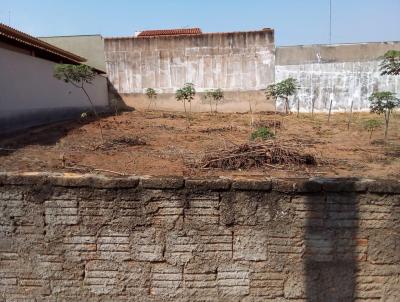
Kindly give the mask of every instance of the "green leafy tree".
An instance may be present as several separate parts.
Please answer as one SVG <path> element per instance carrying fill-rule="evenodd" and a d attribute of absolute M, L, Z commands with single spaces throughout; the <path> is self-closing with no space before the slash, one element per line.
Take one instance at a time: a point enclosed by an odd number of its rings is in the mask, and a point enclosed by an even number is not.
<path fill-rule="evenodd" d="M 269 85 L 266 90 L 265 93 L 266 93 L 266 97 L 272 97 L 276 100 L 280 98 L 284 100 L 285 107 L 285 112 L 288 113 L 290 112 L 289 99 L 289 97 L 295 94 L 298 88 L 297 80 L 291 77 L 287 79 L 277 83 Z"/>
<path fill-rule="evenodd" d="M 194 84 L 190 83 L 186 83 L 183 88 L 177 90 L 175 96 L 176 100 L 179 101 L 183 102 L 184 109 L 187 119 L 189 120 L 191 113 L 191 104 L 195 96 L 196 92 L 194 86 Z M 187 103 L 189 103 L 189 114 L 186 107 L 186 106 Z"/>
<path fill-rule="evenodd" d="M 156 108 L 157 91 L 156 93 L 155 89 L 151 88 L 147 88 L 145 92 L 146 96 L 148 97 L 149 101 L 148 109 L 150 109 L 150 107 L 152 103 L 154 104 L 154 108 Z"/>
<path fill-rule="evenodd" d="M 380 65 L 381 75 L 400 75 L 400 51 L 394 50 L 389 50 L 384 54 L 383 59 L 383 60 Z"/>
<path fill-rule="evenodd" d="M 371 142 L 372 135 L 374 131 L 378 128 L 382 126 L 382 122 L 380 120 L 374 119 L 368 119 L 363 122 L 363 126 L 370 134 L 369 139 Z"/>
<path fill-rule="evenodd" d="M 205 94 L 205 98 L 209 101 L 210 107 L 210 112 L 213 113 L 213 107 L 212 106 L 214 101 L 215 110 L 214 112 L 217 112 L 218 105 L 224 97 L 224 95 L 223 91 L 219 88 L 218 89 L 208 90 L 207 90 Z"/>
<path fill-rule="evenodd" d="M 372 113 L 383 114 L 385 121 L 385 141 L 387 141 L 389 123 L 391 114 L 395 108 L 400 106 L 400 99 L 398 99 L 394 93 L 387 91 L 380 92 L 375 92 L 369 97 L 370 105 L 370 110 Z"/>
<path fill-rule="evenodd" d="M 82 65 L 64 64 L 57 64 L 54 69 L 54 74 L 53 74 L 56 79 L 61 80 L 72 85 L 77 88 L 82 90 L 86 96 L 91 106 L 93 112 L 97 119 L 99 116 L 93 102 L 85 88 L 87 84 L 92 84 L 96 74 L 92 68 L 86 65 L 80 64 Z M 99 126 L 102 140 L 104 143 L 103 130 L 99 121 Z"/>

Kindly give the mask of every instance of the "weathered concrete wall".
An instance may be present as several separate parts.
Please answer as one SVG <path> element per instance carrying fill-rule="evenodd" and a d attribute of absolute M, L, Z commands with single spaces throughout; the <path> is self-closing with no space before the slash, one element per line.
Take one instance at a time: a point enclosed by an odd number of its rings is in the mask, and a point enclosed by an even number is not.
<path fill-rule="evenodd" d="M 65 83 L 54 78 L 53 74 L 55 63 L 50 61 L 28 55 L 0 47 L 0 133 L 7 132 L 47 123 L 75 117 L 79 117 L 82 112 L 89 110 L 90 105 L 84 93 L 70 84 Z M 108 108 L 108 95 L 107 78 L 103 76 L 96 76 L 92 85 L 87 85 L 88 92 L 96 106 L 100 109 Z"/>
<path fill-rule="evenodd" d="M 204 34 L 197 36 L 181 36 L 146 38 L 105 38 L 105 47 L 107 72 L 112 83 L 120 93 L 130 94 L 131 105 L 140 108 L 147 107 L 147 101 L 143 96 L 145 89 L 150 87 L 154 88 L 161 94 L 158 105 L 160 109 L 178 109 L 182 110 L 182 106 L 176 107 L 177 103 L 173 96 L 174 92 L 188 82 L 194 83 L 197 91 L 202 92 L 208 89 L 220 88 L 228 92 L 225 102 L 227 108 L 231 111 L 239 111 L 248 110 L 248 104 L 244 98 L 255 97 L 254 101 L 259 101 L 260 110 L 273 109 L 272 102 L 266 102 L 265 97 L 261 90 L 274 81 L 274 34 L 272 30 L 264 30 L 253 32 L 223 33 Z M 199 96 L 193 103 L 193 110 L 200 111 L 208 111 L 208 104 L 202 104 Z"/>
<path fill-rule="evenodd" d="M 100 35 L 79 35 L 77 36 L 62 36 L 44 37 L 40 37 L 40 39 L 46 42 L 54 45 L 58 47 L 66 50 L 78 55 L 89 60 L 84 63 L 99 70 L 106 72 L 105 58 L 104 53 L 104 38 Z"/>
<path fill-rule="evenodd" d="M 300 88 L 298 93 L 291 101 L 291 107 L 296 109 L 298 100 L 300 100 L 300 110 L 306 112 L 311 111 L 313 101 L 316 110 L 321 111 L 329 110 L 330 101 L 332 98 L 333 110 L 340 111 L 349 111 L 352 101 L 355 110 L 366 110 L 369 106 L 368 98 L 375 90 L 386 90 L 400 93 L 400 77 L 390 76 L 381 76 L 379 69 L 379 59 L 387 50 L 394 49 L 400 50 L 400 42 L 389 42 L 385 43 L 369 43 L 334 45 L 313 45 L 286 47 L 279 47 L 276 51 L 276 69 L 275 74 L 276 82 L 292 77 L 298 80 Z M 278 103 L 278 108 L 283 106 Z"/>
<path fill-rule="evenodd" d="M 264 301 L 400 301 L 400 185 L 399 181 L 343 180 L 239 180 L 218 179 L 210 180 L 156 179 L 142 178 L 108 179 L 103 177 L 70 175 L 0 174 L 0 301 Z"/>

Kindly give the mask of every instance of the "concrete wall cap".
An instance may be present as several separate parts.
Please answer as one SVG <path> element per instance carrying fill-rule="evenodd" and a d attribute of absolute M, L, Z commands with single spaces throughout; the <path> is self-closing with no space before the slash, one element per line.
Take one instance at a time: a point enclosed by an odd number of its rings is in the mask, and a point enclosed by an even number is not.
<path fill-rule="evenodd" d="M 264 178 L 234 179 L 221 177 L 211 178 L 186 179 L 181 176 L 151 177 L 147 176 L 139 177 L 135 176 L 123 177 L 109 177 L 101 175 L 87 174 L 61 173 L 35 172 L 26 172 L 22 173 L 10 172 L 0 172 L 0 185 L 33 185 L 48 184 L 56 186 L 71 187 L 117 188 L 135 188 L 139 186 L 143 189 L 183 189 L 199 191 L 249 190 L 254 191 L 267 191 L 271 190 L 286 193 L 341 192 L 363 192 L 396 194 L 400 193 L 400 181 L 392 179 L 382 179 L 346 178 L 323 178 L 319 177 L 306 179 L 307 178 L 270 179 Z"/>
<path fill-rule="evenodd" d="M 140 186 L 143 188 L 148 189 L 180 189 L 184 187 L 185 181 L 183 177 L 179 177 L 173 176 L 171 177 L 142 177 L 140 182 Z"/>
<path fill-rule="evenodd" d="M 190 179 L 186 180 L 185 185 L 186 188 L 190 190 L 229 190 L 231 186 L 232 180 L 227 178 L 217 178 L 213 179 Z"/>
<path fill-rule="evenodd" d="M 272 183 L 270 179 L 264 179 L 266 180 L 260 179 L 237 179 L 232 181 L 232 189 L 235 190 L 241 190 L 262 191 L 267 191 L 271 190 L 272 186 Z"/>

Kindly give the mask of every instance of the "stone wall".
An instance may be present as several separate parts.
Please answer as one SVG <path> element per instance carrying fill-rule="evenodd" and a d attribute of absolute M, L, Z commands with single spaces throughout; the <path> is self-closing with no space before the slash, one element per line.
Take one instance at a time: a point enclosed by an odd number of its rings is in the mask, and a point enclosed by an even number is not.
<path fill-rule="evenodd" d="M 119 93 L 124 94 L 127 104 L 139 108 L 146 108 L 148 102 L 144 95 L 145 90 L 150 87 L 156 89 L 159 94 L 158 103 L 158 109 L 175 110 L 183 110 L 183 106 L 174 99 L 174 92 L 188 82 L 193 83 L 197 91 L 201 93 L 208 89 L 222 88 L 226 93 L 225 102 L 219 109 L 223 111 L 245 111 L 249 110 L 248 100 L 259 103 L 258 110 L 273 109 L 273 104 L 266 102 L 264 94 L 261 90 L 274 81 L 274 62 L 275 58 L 274 33 L 270 28 L 262 31 L 227 33 L 213 33 L 194 36 L 179 36 L 135 38 L 131 37 L 105 39 L 105 53 L 107 70 L 111 83 L 115 86 Z M 208 111 L 209 105 L 199 97 L 193 102 L 193 111 Z"/>
<path fill-rule="evenodd" d="M 239 180 L 221 179 L 195 180 L 176 178 L 155 179 L 151 178 L 133 178 L 115 179 L 86 175 L 28 174 L 0 174 L 0 301 L 291 301 L 400 301 L 400 183 L 396 181 L 321 179 L 299 180 Z"/>
<path fill-rule="evenodd" d="M 380 43 L 369 43 L 326 45 L 311 45 L 280 47 L 276 51 L 276 62 L 275 77 L 278 82 L 291 76 L 299 81 L 299 92 L 291 99 L 291 108 L 297 110 L 297 102 L 300 101 L 300 112 L 310 112 L 314 102 L 315 111 L 328 111 L 332 99 L 332 110 L 337 111 L 349 111 L 352 101 L 354 111 L 368 110 L 369 106 L 368 97 L 376 90 L 385 90 L 400 93 L 400 77 L 392 76 L 381 76 L 379 68 L 380 59 L 387 50 L 393 49 L 400 50 L 400 42 L 384 42 Z M 284 107 L 282 103 L 278 103 L 278 108 Z"/>

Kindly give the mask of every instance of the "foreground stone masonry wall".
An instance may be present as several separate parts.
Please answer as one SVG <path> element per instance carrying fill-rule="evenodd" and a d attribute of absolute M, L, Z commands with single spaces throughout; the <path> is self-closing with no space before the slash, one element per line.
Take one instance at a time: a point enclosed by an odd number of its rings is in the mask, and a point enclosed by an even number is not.
<path fill-rule="evenodd" d="M 111 179 L 106 177 L 46 174 L 0 174 L 0 301 L 400 301 L 400 182 L 394 181 L 312 179 L 308 180 L 239 180 L 221 179 L 201 180 L 137 178 Z"/>

